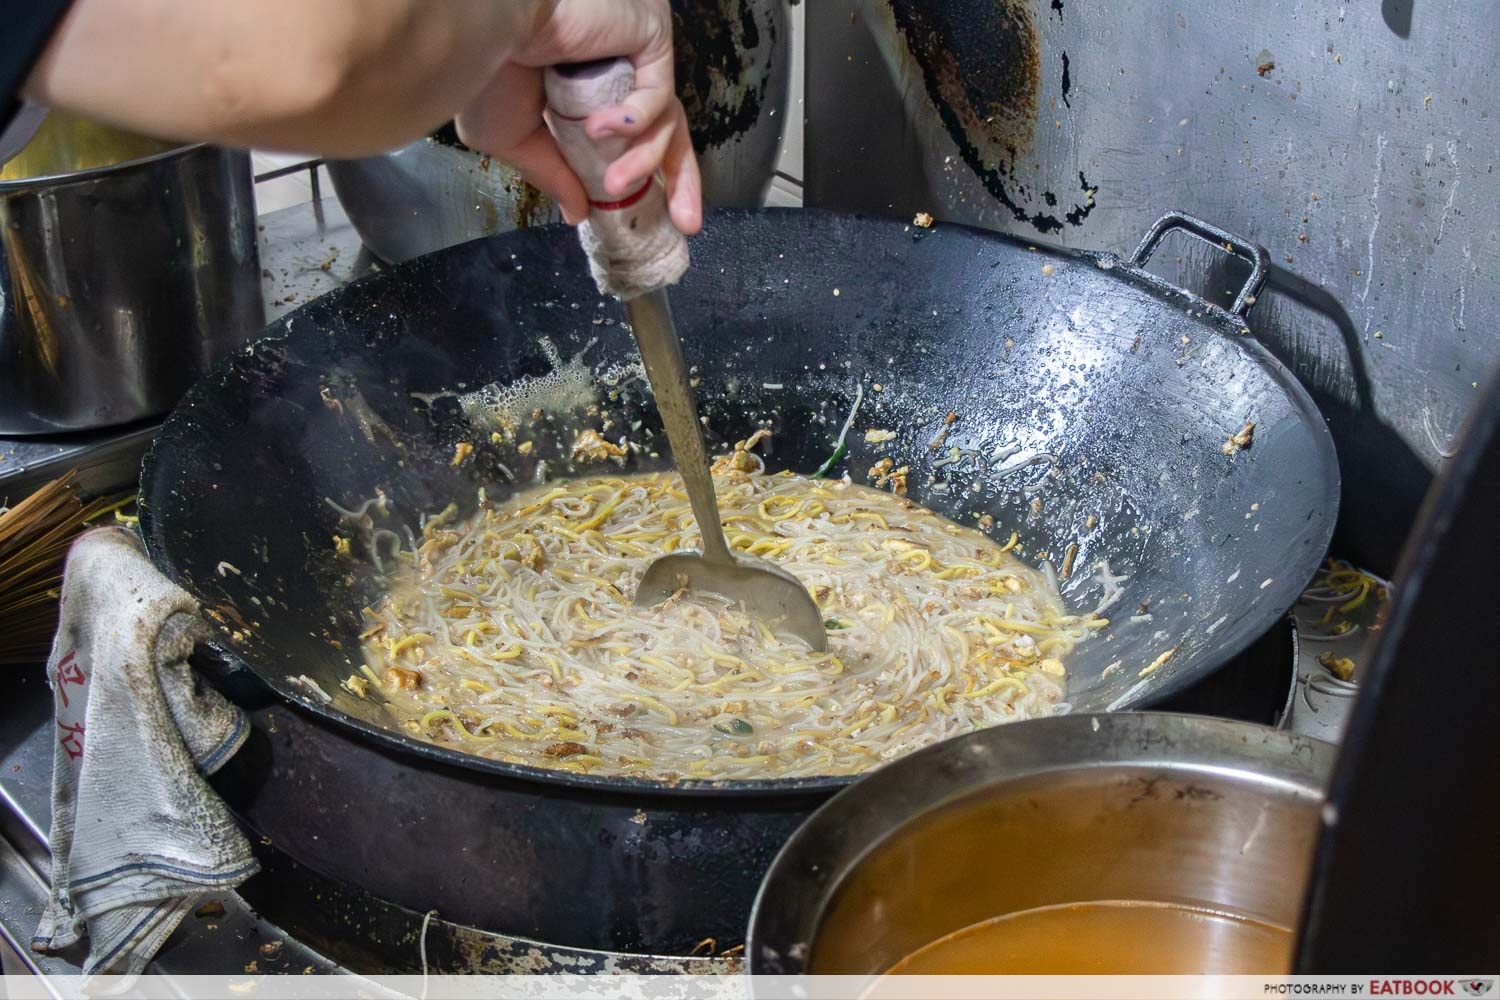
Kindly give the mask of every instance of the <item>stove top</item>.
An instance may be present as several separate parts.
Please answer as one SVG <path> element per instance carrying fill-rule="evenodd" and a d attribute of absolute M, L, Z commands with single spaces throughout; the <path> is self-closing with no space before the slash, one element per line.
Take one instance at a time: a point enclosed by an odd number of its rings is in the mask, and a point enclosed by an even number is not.
<path fill-rule="evenodd" d="M 28 944 L 46 901 L 50 861 L 46 840 L 51 818 L 50 785 L 52 757 L 52 697 L 42 672 L 15 667 L 10 673 L 0 738 L 0 894 L 0 935 L 12 953 L 8 960 L 22 962 L 30 971 L 47 976 L 81 974 L 83 948 L 51 956 L 32 952 Z M 274 924 L 257 915 L 242 898 L 232 893 L 206 895 L 196 913 L 184 920 L 148 972 L 166 976 L 252 971 L 274 972 L 339 973 L 347 969 L 302 944 Z"/>
<path fill-rule="evenodd" d="M 380 974 L 422 972 L 424 955 L 433 971 L 512 973 L 611 971 L 653 973 L 737 971 L 736 959 L 631 955 L 557 947 L 462 926 L 388 903 L 311 871 L 270 842 L 254 845 L 264 871 L 233 893 L 208 895 L 169 940 L 147 972 L 164 976 L 239 973 Z M 0 712 L 0 949 L 7 971 L 26 970 L 48 976 L 79 975 L 83 952 L 40 956 L 28 947 L 47 894 L 52 746 L 51 695 L 41 671 L 11 670 L 8 697 Z M 1187 693 L 1189 700 L 1166 707 L 1219 714 L 1258 675 L 1257 717 L 1326 739 L 1339 737 L 1352 691 L 1337 690 L 1315 658 L 1320 652 L 1350 657 L 1364 636 L 1350 635 L 1333 643 L 1300 641 L 1290 623 L 1257 644 L 1256 667 L 1227 668 L 1213 689 Z M 263 279 L 268 321 L 377 267 L 335 200 L 328 199 L 265 215 L 261 221 Z M 92 494 L 128 490 L 135 485 L 141 457 L 158 427 L 152 423 L 85 434 L 0 440 L 0 498 L 16 498 L 70 468 L 79 468 L 82 488 Z M 1317 623 L 1327 605 L 1300 604 L 1296 616 L 1302 632 L 1326 630 Z"/>

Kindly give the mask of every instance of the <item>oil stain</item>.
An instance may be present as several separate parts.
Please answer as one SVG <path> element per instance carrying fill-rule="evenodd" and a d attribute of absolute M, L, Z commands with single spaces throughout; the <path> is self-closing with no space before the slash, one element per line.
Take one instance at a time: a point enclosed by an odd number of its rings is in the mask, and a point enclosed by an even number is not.
<path fill-rule="evenodd" d="M 1015 219 L 1043 233 L 1057 233 L 1067 225 L 1080 226 L 1094 208 L 1093 190 L 1081 171 L 1078 180 L 1085 199 L 1061 217 L 1045 211 L 1031 212 L 1023 203 L 1033 196 L 1015 172 L 1019 159 L 1032 150 L 1037 118 L 1040 81 L 1040 48 L 1031 5 L 1027 0 L 939 0 L 890 0 L 890 10 L 913 58 L 921 68 L 928 95 L 965 163 L 979 178 L 989 193 L 1012 213 Z M 1064 56 L 1065 99 L 1072 86 L 1068 65 Z M 1050 205 L 1056 201 L 1055 192 L 1039 192 Z M 1062 4 L 1054 1 L 1053 9 L 1060 12 Z"/>
<path fill-rule="evenodd" d="M 555 206 L 551 198 L 525 180 L 516 171 L 508 170 L 509 176 L 505 187 L 513 196 L 513 221 L 516 228 L 525 228 L 545 224 L 553 219 L 556 213 Z"/>
<path fill-rule="evenodd" d="M 761 27 L 756 16 L 756 0 L 672 0 L 674 36 L 675 74 L 679 95 L 686 111 L 695 152 L 702 154 L 711 147 L 719 146 L 750 130 L 760 118 L 770 76 L 750 73 L 756 61 L 751 54 L 762 45 Z"/>
<path fill-rule="evenodd" d="M 483 212 L 486 231 L 495 232 L 544 225 L 557 219 L 555 204 L 550 197 L 522 178 L 518 171 L 468 147 L 459 138 L 454 123 L 450 121 L 428 135 L 430 141 L 474 155 L 475 169 L 482 179 L 476 183 L 481 196 L 477 206 Z M 509 218 L 502 219 L 502 210 L 508 211 Z"/>

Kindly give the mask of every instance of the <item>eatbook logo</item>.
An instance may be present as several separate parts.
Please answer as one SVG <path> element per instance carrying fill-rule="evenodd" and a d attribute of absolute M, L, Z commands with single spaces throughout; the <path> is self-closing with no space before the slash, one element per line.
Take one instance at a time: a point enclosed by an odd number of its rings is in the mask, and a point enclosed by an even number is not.
<path fill-rule="evenodd" d="M 1496 981 L 1492 979 L 1471 979 L 1460 982 L 1464 992 L 1470 996 L 1479 997 L 1488 996 L 1493 990 Z"/>

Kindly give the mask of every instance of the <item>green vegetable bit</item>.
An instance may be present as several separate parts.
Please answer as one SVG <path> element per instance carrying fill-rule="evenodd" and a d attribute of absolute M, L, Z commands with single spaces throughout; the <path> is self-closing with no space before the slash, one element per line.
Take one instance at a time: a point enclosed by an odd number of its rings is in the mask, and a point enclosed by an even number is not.
<path fill-rule="evenodd" d="M 734 718 L 726 722 L 715 723 L 714 728 L 718 731 L 727 735 L 745 736 L 753 733 L 753 725 L 739 718 Z"/>
<path fill-rule="evenodd" d="M 830 618 L 823 622 L 825 629 L 832 630 L 844 629 L 849 627 L 849 625 L 837 619 Z"/>
<path fill-rule="evenodd" d="M 847 446 L 841 443 L 835 451 L 812 476 L 813 479 L 825 478 L 831 470 L 847 453 Z"/>

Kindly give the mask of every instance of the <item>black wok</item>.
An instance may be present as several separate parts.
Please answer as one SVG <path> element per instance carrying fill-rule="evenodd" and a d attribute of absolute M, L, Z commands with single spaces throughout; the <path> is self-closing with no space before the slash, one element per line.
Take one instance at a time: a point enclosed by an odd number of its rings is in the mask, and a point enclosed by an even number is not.
<path fill-rule="evenodd" d="M 710 447 L 723 448 L 761 424 L 774 430 L 767 465 L 810 472 L 824 462 L 860 385 L 865 396 L 839 472 L 860 480 L 883 451 L 864 444 L 864 429 L 896 430 L 913 500 L 968 523 L 989 512 L 1002 539 L 1017 530 L 1024 560 L 1072 566 L 1062 593 L 1080 611 L 1099 603 L 1098 562 L 1129 576 L 1105 634 L 1069 659 L 1071 705 L 1085 711 L 1152 705 L 1214 670 L 1277 621 L 1315 571 L 1335 522 L 1338 489 L 1334 453 L 1322 420 L 1300 385 L 1250 336 L 1241 319 L 1112 256 L 1035 250 L 1009 238 L 953 225 L 923 230 L 896 222 L 803 211 L 716 214 L 692 245 L 694 265 L 673 297 L 688 363 L 698 365 Z M 642 381 L 559 389 L 532 400 L 552 423 L 550 445 L 521 456 L 441 394 L 551 372 L 543 338 L 596 373 L 634 356 L 620 306 L 594 292 L 572 232 L 554 228 L 516 232 L 459 246 L 393 268 L 314 301 L 269 327 L 266 337 L 198 383 L 164 425 L 142 471 L 142 529 L 154 561 L 221 619 L 224 649 L 286 698 L 376 743 L 383 759 L 422 760 L 453 778 L 563 797 L 583 788 L 654 803 L 832 791 L 848 779 L 677 784 L 555 773 L 482 759 L 409 738 L 382 707 L 339 688 L 359 664 L 360 609 L 382 592 L 374 570 L 334 558 L 335 502 L 349 508 L 383 488 L 399 524 L 455 502 L 471 511 L 481 484 L 494 499 L 534 477 L 539 460 L 561 475 L 576 427 L 600 425 L 591 403 L 644 446 L 634 465 L 664 466 L 665 444 Z M 1264 251 L 1184 217 L 1168 215 L 1134 255 L 1141 264 L 1163 232 L 1177 227 L 1225 246 L 1254 265 L 1242 297 L 1252 301 L 1266 270 Z M 586 935 L 593 946 L 654 947 L 683 929 L 651 935 L 625 929 Z M 1248 419 L 1255 422 L 1253 446 L 1229 457 L 1220 448 Z M 983 457 L 936 470 L 949 489 L 934 489 L 934 466 L 955 446 Z M 928 447 L 950 410 L 959 416 L 941 449 Z M 475 456 L 455 469 L 455 444 L 473 442 Z M 585 868 L 549 876 L 588 887 Z M 774 844 L 745 862 L 749 873 L 768 860 Z"/>

